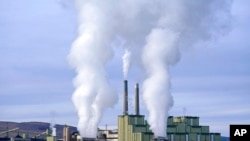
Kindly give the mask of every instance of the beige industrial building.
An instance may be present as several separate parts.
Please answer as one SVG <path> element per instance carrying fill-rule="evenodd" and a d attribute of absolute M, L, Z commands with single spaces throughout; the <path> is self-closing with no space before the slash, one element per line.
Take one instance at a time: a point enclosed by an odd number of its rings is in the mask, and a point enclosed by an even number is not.
<path fill-rule="evenodd" d="M 166 132 L 168 141 L 220 141 L 221 139 L 220 133 L 210 133 L 209 128 L 209 126 L 203 126 L 199 125 L 199 117 L 184 116 L 180 117 L 176 117 L 170 116 L 168 119 L 167 131 Z M 149 126 L 145 120 L 143 115 L 122 115 L 118 117 L 118 141 L 149 141 L 153 140 L 154 136 L 153 132 L 149 129 Z"/>
<path fill-rule="evenodd" d="M 153 139 L 153 132 L 149 129 L 149 125 L 145 122 L 144 117 L 145 116 L 139 115 L 122 115 L 118 117 L 118 141 L 149 141 Z"/>
<path fill-rule="evenodd" d="M 172 116 L 168 117 L 167 124 L 166 138 L 158 137 L 154 137 L 153 133 L 150 129 L 148 124 L 143 115 L 140 115 L 139 110 L 139 88 L 138 84 L 136 85 L 135 94 L 135 114 L 133 115 L 129 115 L 128 112 L 128 101 L 127 99 L 128 95 L 128 91 L 127 82 L 125 79 L 124 84 L 124 100 L 123 115 L 118 116 L 118 141 L 153 141 L 151 140 L 158 141 L 167 141 L 165 140 L 172 141 L 220 141 L 221 139 L 220 133 L 210 133 L 209 128 L 209 126 L 201 126 L 199 123 L 199 117 L 188 116 L 174 117 Z"/>

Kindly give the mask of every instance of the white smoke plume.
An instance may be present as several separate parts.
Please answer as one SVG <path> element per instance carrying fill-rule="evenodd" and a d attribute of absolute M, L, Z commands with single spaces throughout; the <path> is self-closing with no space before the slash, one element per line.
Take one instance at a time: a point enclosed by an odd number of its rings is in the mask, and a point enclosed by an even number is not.
<path fill-rule="evenodd" d="M 166 136 L 166 126 L 169 109 L 173 106 L 173 98 L 171 94 L 171 89 L 169 69 L 170 66 L 176 64 L 180 59 L 180 49 L 191 47 L 199 42 L 208 40 L 219 34 L 224 33 L 228 27 L 230 16 L 231 0 L 221 0 L 223 1 L 211 0 L 208 1 L 204 0 L 169 0 L 167 1 L 159 1 L 158 10 L 161 15 L 157 20 L 157 24 L 146 38 L 146 44 L 144 47 L 142 55 L 142 59 L 146 73 L 146 79 L 143 84 L 143 98 L 149 113 L 149 121 L 150 127 L 154 132 L 156 136 Z"/>
<path fill-rule="evenodd" d="M 130 66 L 131 59 L 130 61 L 131 57 L 131 52 L 127 49 L 126 48 L 124 54 L 122 58 L 123 62 L 123 72 L 125 80 L 127 77 Z"/>
<path fill-rule="evenodd" d="M 109 60 L 113 57 L 113 51 L 109 44 L 110 42 L 111 32 L 110 34 L 111 29 L 109 28 L 112 24 L 105 12 L 105 7 L 102 6 L 103 2 L 92 1 L 87 1 L 77 0 L 76 3 L 79 14 L 79 21 L 78 36 L 71 48 L 69 56 L 68 55 L 70 64 L 74 67 L 77 73 L 74 83 L 76 89 L 72 97 L 73 102 L 78 112 L 79 120 L 78 125 L 78 129 L 82 137 L 96 137 L 97 133 L 97 127 L 100 120 L 105 109 L 111 107 L 115 104 L 117 100 L 117 96 L 109 83 L 106 75 L 105 66 Z"/>
<path fill-rule="evenodd" d="M 230 17 L 231 0 L 136 0 L 75 0 L 78 12 L 79 22 L 78 30 L 79 34 L 72 46 L 69 56 L 70 64 L 76 69 L 77 75 L 74 82 L 76 89 L 72 98 L 79 115 L 78 129 L 83 137 L 96 137 L 96 129 L 105 108 L 110 107 L 115 104 L 117 96 L 113 92 L 106 76 L 105 66 L 113 56 L 113 51 L 110 45 L 118 36 L 122 38 L 127 43 L 123 46 L 129 47 L 129 53 L 125 51 L 124 72 L 124 77 L 126 77 L 130 64 L 135 62 L 140 62 L 146 77 L 143 83 L 143 99 L 149 114 L 148 120 L 151 128 L 156 136 L 166 136 L 166 122 L 169 110 L 173 104 L 173 99 L 171 93 L 169 67 L 176 64 L 180 59 L 180 50 L 191 47 L 200 42 L 207 41 L 214 38 L 219 34 L 223 34 L 227 31 Z"/>

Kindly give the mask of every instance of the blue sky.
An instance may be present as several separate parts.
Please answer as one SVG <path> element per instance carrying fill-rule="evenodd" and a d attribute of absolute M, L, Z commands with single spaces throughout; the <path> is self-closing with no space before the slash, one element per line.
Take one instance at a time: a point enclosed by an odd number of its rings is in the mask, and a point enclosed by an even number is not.
<path fill-rule="evenodd" d="M 39 121 L 50 122 L 54 119 L 54 123 L 76 125 L 78 118 L 71 99 L 71 96 L 74 90 L 72 82 L 75 75 L 74 71 L 69 65 L 67 61 L 67 57 L 72 43 L 77 35 L 77 24 L 76 13 L 70 0 L 0 0 L 0 57 L 0 112 L 1 110 L 0 120 L 7 121 Z M 183 109 L 186 109 L 185 115 L 195 116 L 199 116 L 201 125 L 209 125 L 212 132 L 220 132 L 225 136 L 229 136 L 229 124 L 250 124 L 250 62 L 250 44 L 249 40 L 250 34 L 250 10 L 248 6 L 250 2 L 247 0 L 234 1 L 232 8 L 232 29 L 228 34 L 212 41 L 187 50 L 182 50 L 182 57 L 180 62 L 171 68 L 172 80 L 172 92 L 174 99 L 174 106 L 170 111 L 170 115 L 179 116 L 183 115 Z M 120 96 L 118 104 L 112 109 L 107 110 L 99 126 L 107 124 L 110 126 L 115 126 L 117 121 L 117 115 L 122 113 L 122 83 L 123 78 L 122 73 L 122 62 L 121 57 L 123 52 L 123 48 L 114 48 L 116 53 L 113 60 L 107 66 L 108 75 L 112 84 L 117 88 L 117 94 Z M 132 69 L 129 74 L 130 102 L 133 105 L 133 90 L 137 71 Z M 142 102 L 141 104 L 141 113 L 147 114 Z M 130 106 L 130 113 L 133 113 L 132 106 Z"/>

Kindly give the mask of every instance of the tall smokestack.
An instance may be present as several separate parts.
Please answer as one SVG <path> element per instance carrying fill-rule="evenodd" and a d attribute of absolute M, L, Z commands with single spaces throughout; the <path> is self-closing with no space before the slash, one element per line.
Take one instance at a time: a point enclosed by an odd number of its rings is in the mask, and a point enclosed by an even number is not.
<path fill-rule="evenodd" d="M 123 102 L 124 106 L 123 104 L 124 111 L 123 109 L 123 115 L 128 115 L 128 81 L 126 80 L 124 80 L 124 104 Z"/>
<path fill-rule="evenodd" d="M 139 84 L 137 83 L 135 87 L 135 115 L 140 115 L 139 110 Z"/>

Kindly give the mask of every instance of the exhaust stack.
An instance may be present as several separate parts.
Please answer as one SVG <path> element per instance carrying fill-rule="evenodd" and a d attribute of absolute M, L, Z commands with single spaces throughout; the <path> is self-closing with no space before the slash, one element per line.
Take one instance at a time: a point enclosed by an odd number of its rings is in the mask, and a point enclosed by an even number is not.
<path fill-rule="evenodd" d="M 124 103 L 123 108 L 123 115 L 128 115 L 128 81 L 126 80 L 124 80 L 124 101 L 123 105 Z"/>
<path fill-rule="evenodd" d="M 140 115 L 139 108 L 139 84 L 137 83 L 135 87 L 135 115 Z"/>

